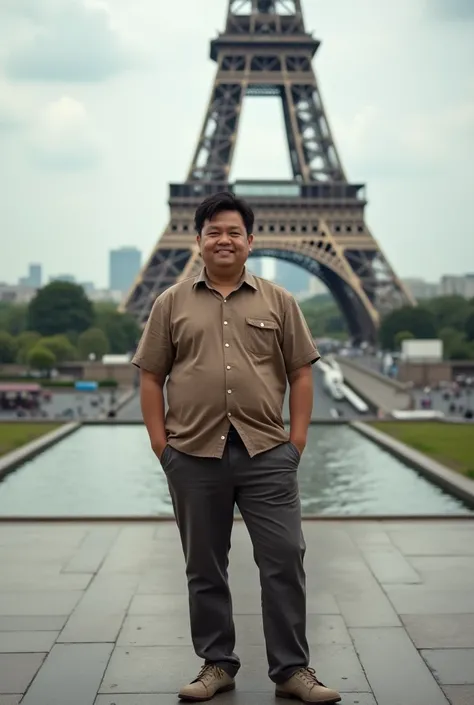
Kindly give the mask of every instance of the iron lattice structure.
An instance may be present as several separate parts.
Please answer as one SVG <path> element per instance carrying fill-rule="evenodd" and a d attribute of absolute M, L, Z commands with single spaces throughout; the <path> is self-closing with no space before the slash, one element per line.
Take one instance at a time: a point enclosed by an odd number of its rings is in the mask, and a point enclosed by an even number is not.
<path fill-rule="evenodd" d="M 203 198 L 215 192 L 227 190 L 246 198 L 255 210 L 256 225 L 253 255 L 275 257 L 293 262 L 320 278 L 329 288 L 343 313 L 355 342 L 374 342 L 381 314 L 403 304 L 415 305 L 414 300 L 394 272 L 366 225 L 364 215 L 366 203 L 364 185 L 348 183 L 327 118 L 312 62 L 320 43 L 306 30 L 300 0 L 229 0 L 225 31 L 211 42 L 211 57 L 217 64 L 216 76 L 196 149 L 185 182 L 170 185 L 170 219 L 160 239 L 125 300 L 123 308 L 145 323 L 156 297 L 169 286 L 198 272 L 202 265 L 193 235 L 194 211 Z M 260 96 L 280 96 L 282 103 L 293 177 L 291 181 L 244 181 L 228 183 L 245 95 Z"/>

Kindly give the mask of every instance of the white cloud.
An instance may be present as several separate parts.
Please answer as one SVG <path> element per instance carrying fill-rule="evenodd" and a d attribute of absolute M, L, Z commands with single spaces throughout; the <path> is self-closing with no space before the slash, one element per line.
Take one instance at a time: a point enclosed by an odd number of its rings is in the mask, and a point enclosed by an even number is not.
<path fill-rule="evenodd" d="M 31 97 L 27 91 L 23 91 L 15 86 L 0 78 L 0 133 L 25 127 L 29 122 L 31 115 Z"/>
<path fill-rule="evenodd" d="M 42 112 L 32 132 L 30 143 L 31 156 L 36 163 L 44 168 L 76 171 L 96 166 L 100 158 L 99 143 L 86 109 L 82 103 L 68 96 L 64 96 L 49 104 Z"/>
<path fill-rule="evenodd" d="M 6 74 L 11 80 L 37 82 L 95 82 L 102 81 L 133 66 L 135 61 L 134 55 L 114 26 L 106 3 L 88 0 L 48 0 L 44 2 L 28 0 L 28 4 L 22 8 L 24 12 L 17 11 L 18 18 L 29 21 L 29 32 L 23 31 L 22 42 L 6 40 L 7 50 L 4 62 Z"/>

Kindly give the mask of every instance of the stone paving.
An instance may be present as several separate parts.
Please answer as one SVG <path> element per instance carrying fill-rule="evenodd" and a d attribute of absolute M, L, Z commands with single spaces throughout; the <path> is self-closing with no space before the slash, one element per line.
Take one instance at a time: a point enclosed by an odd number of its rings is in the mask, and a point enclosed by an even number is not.
<path fill-rule="evenodd" d="M 0 705 L 147 705 L 172 705 L 180 686 L 192 678 L 200 666 L 191 646 L 182 555 L 174 522 L 106 523 L 13 523 L 0 523 Z M 322 521 L 306 522 L 308 593 L 308 635 L 319 678 L 343 692 L 343 705 L 468 705 L 474 704 L 474 521 L 439 520 L 426 522 Z M 238 640 L 237 648 L 243 663 L 236 692 L 215 699 L 219 705 L 267 705 L 276 701 L 268 678 L 260 615 L 258 578 L 246 529 L 239 521 L 234 528 L 230 575 Z"/>

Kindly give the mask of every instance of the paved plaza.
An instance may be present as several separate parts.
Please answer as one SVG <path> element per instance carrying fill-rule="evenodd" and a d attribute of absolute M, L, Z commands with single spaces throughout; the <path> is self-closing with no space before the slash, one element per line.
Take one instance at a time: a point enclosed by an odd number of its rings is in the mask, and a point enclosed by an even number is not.
<path fill-rule="evenodd" d="M 183 560 L 174 522 L 106 523 L 10 523 L 0 524 L 0 705 L 147 705 L 172 705 L 180 686 L 190 680 L 200 667 L 190 642 Z M 474 522 L 442 519 L 438 522 L 306 521 L 308 593 L 308 635 L 320 679 L 343 692 L 343 705 L 472 705 L 474 701 Z M 230 575 L 238 640 L 237 649 L 243 663 L 235 692 L 215 699 L 219 705 L 267 705 L 276 701 L 268 678 L 260 615 L 258 578 L 246 529 L 239 521 L 234 528 Z"/>

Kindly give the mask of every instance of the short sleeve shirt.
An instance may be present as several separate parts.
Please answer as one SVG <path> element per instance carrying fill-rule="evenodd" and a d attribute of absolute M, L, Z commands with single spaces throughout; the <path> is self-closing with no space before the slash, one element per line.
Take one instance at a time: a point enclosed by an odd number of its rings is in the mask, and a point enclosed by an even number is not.
<path fill-rule="evenodd" d="M 181 452 L 200 457 L 222 458 L 230 426 L 235 426 L 251 457 L 289 440 L 282 418 L 282 410 L 288 376 L 294 371 L 319 359 L 319 354 L 301 310 L 291 293 L 273 283 L 251 274 L 246 270 L 238 287 L 226 299 L 211 287 L 203 270 L 199 276 L 185 280 L 169 288 L 156 299 L 132 363 L 138 367 L 167 379 L 166 390 L 167 400 L 166 431 L 169 444 Z"/>

